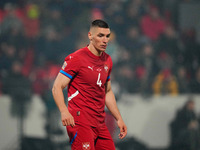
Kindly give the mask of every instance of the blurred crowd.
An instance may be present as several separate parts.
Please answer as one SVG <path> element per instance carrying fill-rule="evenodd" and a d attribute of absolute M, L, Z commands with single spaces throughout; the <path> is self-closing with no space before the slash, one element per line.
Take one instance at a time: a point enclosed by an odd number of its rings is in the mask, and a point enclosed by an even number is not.
<path fill-rule="evenodd" d="M 110 26 L 112 32 L 110 42 L 107 48 L 107 53 L 113 58 L 112 84 L 113 90 L 118 98 L 123 93 L 138 93 L 144 96 L 169 94 L 174 95 L 189 93 L 200 94 L 200 46 L 197 40 L 196 30 L 192 28 L 181 29 L 179 22 L 179 6 L 183 3 L 194 3 L 199 0 L 8 0 L 0 0 L 0 94 L 9 94 L 14 101 L 12 111 L 14 115 L 20 115 L 22 118 L 25 113 L 21 104 L 26 104 L 33 94 L 40 95 L 47 107 L 49 119 L 54 112 L 55 106 L 51 93 L 51 88 L 55 78 L 61 67 L 65 57 L 79 48 L 84 47 L 89 43 L 87 36 L 90 22 L 95 19 L 104 19 Z M 180 135 L 173 132 L 177 126 L 175 120 L 171 127 L 173 138 Z M 196 128 L 196 124 L 191 122 L 191 125 L 186 124 L 188 128 Z M 56 125 L 52 127 L 46 126 L 47 130 L 54 131 Z M 180 134 L 191 134 L 184 129 Z M 19 109 L 24 111 L 16 110 Z"/>
<path fill-rule="evenodd" d="M 7 81 L 11 82 L 11 78 L 19 80 L 16 76 L 21 76 L 30 81 L 30 85 L 33 93 L 43 96 L 50 87 L 66 56 L 79 48 L 86 46 L 88 42 L 87 35 L 90 22 L 95 19 L 103 19 L 108 22 L 112 30 L 112 34 L 107 51 L 112 57 L 114 66 L 112 76 L 114 90 L 117 93 L 139 93 L 143 95 L 159 95 L 168 94 L 175 95 L 185 93 L 199 93 L 200 83 L 200 59 L 199 44 L 196 39 L 196 32 L 193 28 L 180 29 L 178 18 L 178 8 L 181 3 L 189 3 L 196 0 L 176 0 L 172 1 L 166 0 L 90 0 L 70 0 L 66 1 L 62 0 L 27 0 L 10 0 L 9 2 L 5 0 L 1 0 L 0 5 L 0 92 L 5 93 L 10 92 Z M 16 71 L 14 66 L 18 66 L 18 71 Z"/>

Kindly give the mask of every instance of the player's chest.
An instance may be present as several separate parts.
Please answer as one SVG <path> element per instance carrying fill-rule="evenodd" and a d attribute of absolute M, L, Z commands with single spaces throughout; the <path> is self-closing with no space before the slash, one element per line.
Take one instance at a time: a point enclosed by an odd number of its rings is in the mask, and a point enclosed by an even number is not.
<path fill-rule="evenodd" d="M 79 77 L 82 81 L 83 83 L 87 83 L 91 85 L 96 86 L 102 87 L 106 82 L 108 77 L 108 73 L 110 68 L 108 67 L 110 67 L 108 63 L 106 62 L 99 62 L 97 63 L 93 62 L 89 62 L 85 61 L 87 62 L 83 63 L 80 69 L 79 73 Z"/>

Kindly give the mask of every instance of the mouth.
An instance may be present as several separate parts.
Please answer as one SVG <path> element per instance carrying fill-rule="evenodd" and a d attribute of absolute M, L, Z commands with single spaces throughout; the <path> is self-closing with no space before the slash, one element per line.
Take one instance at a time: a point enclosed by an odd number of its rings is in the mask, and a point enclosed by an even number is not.
<path fill-rule="evenodd" d="M 101 45 L 100 47 L 104 49 L 106 49 L 107 45 Z"/>

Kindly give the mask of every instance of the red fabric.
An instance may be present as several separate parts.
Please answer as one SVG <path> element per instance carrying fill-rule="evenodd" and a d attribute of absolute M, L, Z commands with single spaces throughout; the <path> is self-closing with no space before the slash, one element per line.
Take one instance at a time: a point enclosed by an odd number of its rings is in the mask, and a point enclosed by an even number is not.
<path fill-rule="evenodd" d="M 75 109 L 80 109 L 85 111 L 87 116 L 85 121 L 84 119 L 84 123 L 90 124 L 92 126 L 97 126 L 102 123 L 104 123 L 105 117 L 105 110 L 104 112 L 105 104 L 105 84 L 109 79 L 110 74 L 112 67 L 112 61 L 110 56 L 104 52 L 103 53 L 100 57 L 96 56 L 90 52 L 88 48 L 86 47 L 84 48 L 79 50 L 72 54 L 67 57 L 66 57 L 64 65 L 62 68 L 61 73 L 62 73 L 70 78 L 71 78 L 72 82 L 71 81 L 68 87 L 68 100 L 70 96 L 71 97 L 73 98 L 68 102 L 68 105 L 69 111 L 73 111 Z M 70 75 L 71 77 L 68 76 Z"/>
<path fill-rule="evenodd" d="M 143 17 L 141 21 L 141 28 L 143 33 L 152 40 L 157 40 L 159 38 L 160 34 L 162 34 L 164 31 L 165 27 L 165 23 L 162 19 L 158 19 L 154 20 L 148 15 L 147 15 Z"/>
<path fill-rule="evenodd" d="M 105 124 L 104 124 L 100 127 L 93 128 L 93 127 L 84 124 L 80 124 L 78 123 L 72 128 L 71 126 L 67 126 L 67 130 L 69 138 L 70 138 L 71 148 L 73 150 L 115 150 L 115 148 L 114 143 L 110 134 Z"/>

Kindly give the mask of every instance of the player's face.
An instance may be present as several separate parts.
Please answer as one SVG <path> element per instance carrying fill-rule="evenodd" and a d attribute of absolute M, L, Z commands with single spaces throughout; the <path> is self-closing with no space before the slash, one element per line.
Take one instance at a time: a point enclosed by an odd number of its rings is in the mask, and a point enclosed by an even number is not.
<path fill-rule="evenodd" d="M 106 50 L 107 45 L 110 38 L 110 30 L 109 28 L 105 28 L 95 27 L 91 29 L 88 35 L 89 35 L 90 43 L 91 44 L 93 45 L 96 50 L 101 51 L 102 51 L 102 52 Z"/>

